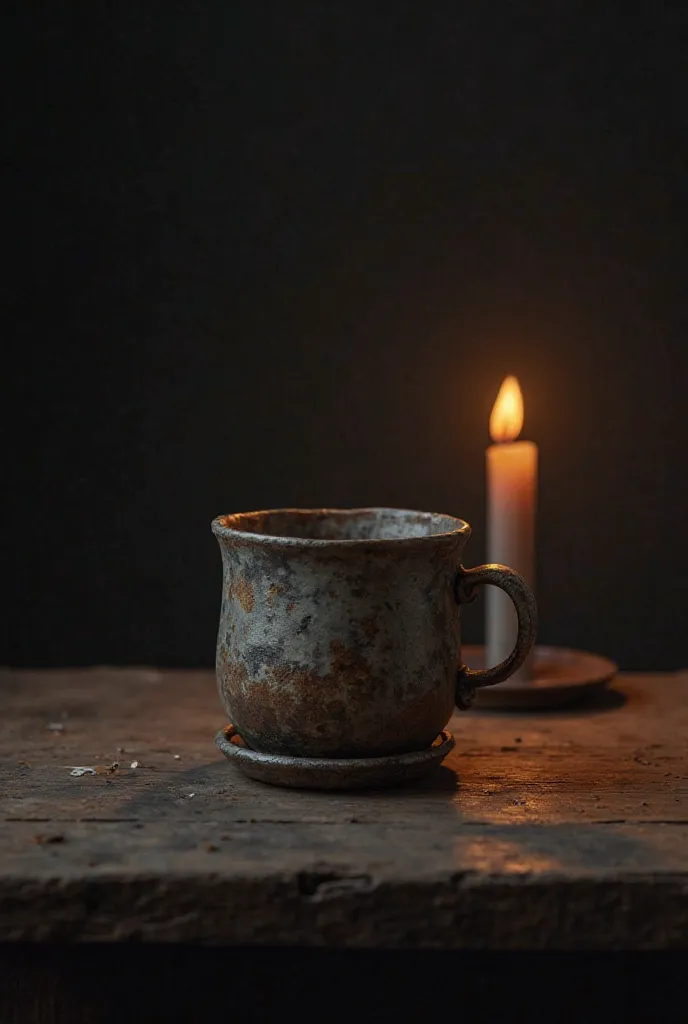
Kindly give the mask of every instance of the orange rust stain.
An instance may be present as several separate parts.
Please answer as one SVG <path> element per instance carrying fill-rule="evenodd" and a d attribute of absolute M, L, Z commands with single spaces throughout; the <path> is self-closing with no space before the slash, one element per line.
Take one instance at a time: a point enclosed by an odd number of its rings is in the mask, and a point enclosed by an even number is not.
<path fill-rule="evenodd" d="M 244 688 L 249 681 L 248 673 L 243 662 L 237 661 L 232 661 L 228 651 L 226 658 L 223 656 L 223 666 L 220 673 L 220 683 L 222 691 L 233 698 Z"/>
<path fill-rule="evenodd" d="M 290 602 L 289 604 L 288 602 L 286 609 L 287 613 L 291 613 L 293 612 L 295 607 L 295 603 L 294 602 Z"/>
<path fill-rule="evenodd" d="M 274 584 L 269 587 L 267 597 L 267 601 L 268 605 L 272 607 L 274 604 L 276 599 L 281 592 L 282 588 Z"/>
<path fill-rule="evenodd" d="M 414 693 L 389 694 L 381 700 L 382 694 L 388 687 L 389 680 L 378 676 L 374 669 L 358 651 L 334 639 L 330 645 L 331 661 L 329 671 L 321 675 L 311 668 L 289 662 L 262 668 L 260 678 L 251 678 L 241 658 L 222 665 L 220 671 L 221 692 L 237 727 L 250 745 L 268 752 L 280 752 L 303 756 L 371 756 L 422 748 L 432 742 L 451 714 L 453 691 L 448 693 L 439 679 Z"/>
<path fill-rule="evenodd" d="M 253 589 L 250 583 L 241 576 L 230 584 L 227 591 L 228 598 L 232 599 L 236 597 L 246 613 L 251 613 L 254 608 L 255 602 Z"/>
<path fill-rule="evenodd" d="M 367 662 L 359 653 L 348 648 L 338 640 L 331 640 L 330 647 L 332 674 L 342 674 L 353 679 L 370 678 L 370 670 Z"/>

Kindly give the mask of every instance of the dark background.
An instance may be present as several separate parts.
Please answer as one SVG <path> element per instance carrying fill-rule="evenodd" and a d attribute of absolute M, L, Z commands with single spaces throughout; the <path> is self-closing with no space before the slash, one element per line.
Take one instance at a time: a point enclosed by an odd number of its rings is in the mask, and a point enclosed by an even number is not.
<path fill-rule="evenodd" d="M 98 663 L 212 664 L 220 594 L 220 558 L 207 524 L 219 512 L 268 506 L 390 504 L 460 513 L 475 526 L 468 562 L 484 558 L 484 455 L 489 411 L 504 374 L 519 375 L 526 399 L 526 435 L 540 444 L 539 593 L 542 641 L 598 650 L 635 669 L 686 665 L 687 482 L 686 373 L 688 214 L 686 203 L 686 16 L 670 5 L 645 5 L 644 12 L 580 3 L 325 4 L 236 2 L 123 3 L 19 5 L 5 20 L 11 78 L 4 121 L 11 179 L 5 193 L 11 267 L 2 277 L 10 319 L 3 375 L 6 436 L 2 662 L 20 665 Z M 481 637 L 481 614 L 470 609 L 468 640 Z"/>

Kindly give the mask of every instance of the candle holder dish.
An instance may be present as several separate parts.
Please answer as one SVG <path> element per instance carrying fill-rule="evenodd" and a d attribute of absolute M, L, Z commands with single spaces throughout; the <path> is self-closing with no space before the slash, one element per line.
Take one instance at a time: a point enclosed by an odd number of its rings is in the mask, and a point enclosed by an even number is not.
<path fill-rule="evenodd" d="M 532 650 L 532 678 L 528 680 L 511 680 L 478 692 L 475 706 L 479 709 L 512 710 L 543 709 L 556 708 L 580 702 L 592 694 L 608 686 L 618 672 L 618 666 L 609 659 L 597 654 L 563 647 L 537 645 Z M 481 669 L 485 663 L 485 647 L 476 645 L 464 645 L 465 662 L 474 669 Z"/>

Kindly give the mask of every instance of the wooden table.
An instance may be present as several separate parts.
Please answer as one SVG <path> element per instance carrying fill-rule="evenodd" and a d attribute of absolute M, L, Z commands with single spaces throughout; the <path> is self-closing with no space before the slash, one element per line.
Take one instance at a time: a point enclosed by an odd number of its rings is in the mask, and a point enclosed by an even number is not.
<path fill-rule="evenodd" d="M 245 779 L 216 750 L 212 737 L 224 723 L 211 672 L 106 669 L 1 673 L 0 807 L 5 824 L 0 836 L 0 941 L 24 949 L 67 941 L 259 947 L 413 950 L 684 950 L 688 944 L 688 674 L 624 675 L 594 704 L 563 712 L 511 714 L 473 711 L 453 718 L 456 748 L 433 778 L 404 789 L 355 795 L 276 790 Z M 73 766 L 96 767 L 97 775 L 71 776 Z"/>

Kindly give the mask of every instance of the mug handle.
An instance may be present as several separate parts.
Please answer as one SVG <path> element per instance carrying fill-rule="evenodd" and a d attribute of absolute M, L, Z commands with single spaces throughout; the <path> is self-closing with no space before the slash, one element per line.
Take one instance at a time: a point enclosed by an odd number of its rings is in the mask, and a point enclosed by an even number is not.
<path fill-rule="evenodd" d="M 497 564 L 486 564 L 470 569 L 459 567 L 455 584 L 455 598 L 459 604 L 472 602 L 478 597 L 476 588 L 481 585 L 496 585 L 509 596 L 516 610 L 518 623 L 515 647 L 509 656 L 499 664 L 489 669 L 473 670 L 462 664 L 459 669 L 456 690 L 456 706 L 464 711 L 472 705 L 477 688 L 493 685 L 504 681 L 522 665 L 534 645 L 537 631 L 537 609 L 534 595 L 524 578 L 511 568 Z"/>

